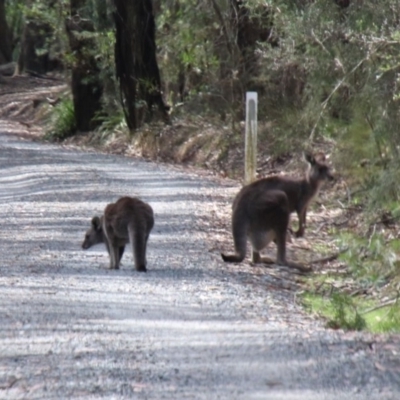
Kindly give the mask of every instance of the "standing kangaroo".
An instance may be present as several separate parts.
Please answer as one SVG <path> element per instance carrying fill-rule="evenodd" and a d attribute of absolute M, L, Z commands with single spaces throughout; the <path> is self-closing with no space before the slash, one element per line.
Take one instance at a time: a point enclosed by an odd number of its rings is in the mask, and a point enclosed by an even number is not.
<path fill-rule="evenodd" d="M 333 177 L 323 155 L 316 157 L 306 153 L 305 158 L 309 164 L 309 168 L 304 179 L 297 179 L 290 177 L 273 176 L 258 180 L 242 188 L 237 195 L 233 203 L 232 222 L 232 230 L 236 254 L 230 255 L 221 254 L 224 262 L 242 262 L 246 255 L 247 239 L 248 236 L 253 248 L 252 260 L 256 263 L 261 262 L 272 262 L 268 259 L 261 258 L 260 253 L 273 239 L 277 244 L 278 249 L 277 260 L 278 264 L 296 268 L 303 271 L 309 271 L 307 267 L 286 260 L 286 236 L 291 212 L 296 211 L 299 219 L 299 227 L 295 235 L 299 237 L 304 235 L 306 220 L 306 214 L 308 205 L 315 196 L 324 180 L 333 180 Z"/>
<path fill-rule="evenodd" d="M 110 256 L 110 269 L 119 269 L 120 261 L 123 255 L 126 244 L 130 243 L 132 247 L 132 252 L 134 259 L 135 267 L 137 271 L 146 272 L 146 254 L 147 242 L 151 231 L 154 225 L 154 218 L 153 211 L 150 205 L 137 198 L 127 197 L 122 197 L 115 203 L 108 204 L 105 209 L 102 217 L 96 216 L 92 218 L 91 227 L 86 233 L 82 248 L 87 249 L 98 243 L 105 243 L 108 252 Z"/>

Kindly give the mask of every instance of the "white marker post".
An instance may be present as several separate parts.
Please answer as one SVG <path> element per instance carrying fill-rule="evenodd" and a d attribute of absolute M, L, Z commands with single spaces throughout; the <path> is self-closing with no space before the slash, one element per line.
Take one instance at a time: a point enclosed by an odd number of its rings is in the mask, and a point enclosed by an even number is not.
<path fill-rule="evenodd" d="M 257 117 L 258 97 L 257 92 L 246 92 L 246 115 L 245 138 L 245 184 L 249 184 L 256 179 L 257 153 Z"/>

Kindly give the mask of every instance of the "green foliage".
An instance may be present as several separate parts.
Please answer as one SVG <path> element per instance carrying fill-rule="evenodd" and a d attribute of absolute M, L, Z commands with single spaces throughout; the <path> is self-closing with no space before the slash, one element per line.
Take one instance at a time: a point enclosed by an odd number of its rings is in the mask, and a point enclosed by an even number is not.
<path fill-rule="evenodd" d="M 330 298 L 332 310 L 334 311 L 333 318 L 328 321 L 327 326 L 333 328 L 341 328 L 347 330 L 362 330 L 366 327 L 366 323 L 363 317 L 359 313 L 351 297 L 342 293 L 334 292 Z"/>
<path fill-rule="evenodd" d="M 390 305 L 386 307 L 374 309 L 370 312 L 363 314 L 363 318 L 365 319 L 368 329 L 372 332 L 377 333 L 396 333 L 400 332 L 400 305 L 398 301 L 394 305 Z"/>
<path fill-rule="evenodd" d="M 389 277 L 399 273 L 398 268 L 399 260 L 398 256 L 400 249 L 400 240 L 397 239 L 389 241 L 381 234 L 373 232 L 368 239 L 349 233 L 343 233 L 340 238 L 340 245 L 349 249 L 341 255 L 340 259 L 346 263 L 354 277 L 367 286 L 378 286 L 384 284 Z"/>
<path fill-rule="evenodd" d="M 19 37 L 22 31 L 24 17 L 23 8 L 26 0 L 6 0 L 5 5 L 7 22 L 9 28 L 11 32 L 12 39 L 15 40 Z"/>
<path fill-rule="evenodd" d="M 239 101 L 241 111 L 244 92 L 253 88 L 245 86 L 247 81 L 256 87 L 259 94 L 259 117 L 269 123 L 277 146 L 275 150 L 284 152 L 320 135 L 338 140 L 343 160 L 351 160 L 348 171 L 358 175 L 357 183 L 366 184 L 365 178 L 372 179 L 375 187 L 397 179 L 400 133 L 397 128 L 400 123 L 399 103 L 400 27 L 400 13 L 397 0 L 386 0 L 378 8 L 375 1 L 352 2 L 350 7 L 342 9 L 333 2 L 318 0 L 310 2 L 285 0 L 254 0 L 245 2 L 240 6 L 246 9 L 244 32 L 238 32 L 237 17 L 231 3 L 224 1 L 170 0 L 156 4 L 158 61 L 165 87 L 165 94 L 171 103 L 179 103 L 178 93 L 184 82 L 186 93 L 197 101 L 196 107 L 192 101 L 185 113 L 211 113 L 217 111 L 222 116 L 241 117 L 235 102 Z M 114 35 L 110 8 L 106 1 L 89 0 L 82 3 L 81 17 L 92 19 L 96 28 L 93 50 L 106 84 L 104 104 L 108 107 L 116 93 L 114 74 Z M 36 0 L 32 2 L 7 0 L 8 17 L 14 30 L 21 26 L 21 15 L 42 20 L 53 27 L 55 35 L 50 35 L 49 41 L 62 43 L 58 50 L 71 64 L 75 59 L 66 51 L 64 25 L 70 3 L 66 0 L 55 3 L 55 7 L 49 7 L 47 0 Z M 247 53 L 241 52 L 238 46 L 238 38 L 261 34 L 265 33 Z M 353 167 L 367 157 L 374 169 L 366 171 Z M 252 62 L 251 72 L 242 69 L 247 57 Z M 398 197 L 397 193 L 388 192 L 387 199 Z M 242 79 L 244 74 L 251 74 L 250 79 Z"/>
<path fill-rule="evenodd" d="M 273 135 L 281 138 L 282 146 L 286 143 L 290 146 L 300 138 L 305 139 L 328 135 L 339 142 L 341 156 L 339 160 L 344 173 L 351 173 L 353 182 L 374 189 L 380 194 L 384 188 L 384 196 L 370 196 L 371 205 L 381 207 L 387 202 L 399 198 L 398 190 L 385 190 L 397 180 L 400 167 L 398 144 L 400 140 L 398 127 L 400 123 L 399 102 L 399 80 L 398 76 L 400 61 L 400 11 L 396 0 L 385 1 L 377 10 L 376 3 L 371 0 L 360 3 L 352 2 L 350 7 L 343 9 L 323 0 L 308 2 L 293 2 L 285 0 L 269 2 L 273 15 L 273 23 L 279 38 L 279 46 L 271 49 L 268 43 L 259 43 L 259 49 L 262 53 L 262 80 L 267 93 L 259 104 L 266 104 L 268 118 L 274 119 Z M 371 168 L 363 169 L 358 166 L 367 159 Z"/>
<path fill-rule="evenodd" d="M 100 126 L 96 130 L 97 135 L 100 141 L 105 141 L 111 134 L 129 135 L 129 130 L 127 126 L 124 114 L 121 110 L 115 112 L 111 114 L 105 114 L 107 115 L 102 114 L 95 117 L 96 120 L 100 122 Z"/>
<path fill-rule="evenodd" d="M 380 168 L 365 181 L 370 194 L 368 203 L 369 209 L 384 208 L 382 207 L 388 208 L 395 201 L 400 200 L 400 188 L 399 184 L 400 180 L 400 160 L 392 160 L 384 169 Z"/>
<path fill-rule="evenodd" d="M 358 296 L 353 297 L 347 294 L 342 293 L 336 288 L 332 293 L 323 296 L 312 292 L 305 292 L 302 296 L 302 303 L 306 309 L 325 318 L 327 322 L 327 326 L 334 329 L 357 330 L 366 330 L 375 333 L 396 333 L 400 332 L 400 304 L 398 301 L 393 304 L 391 303 L 383 306 L 378 302 L 373 300 Z M 335 278 L 331 279 L 334 283 Z"/>
<path fill-rule="evenodd" d="M 169 0 L 155 4 L 156 11 L 158 60 L 167 99 L 173 105 L 181 101 L 178 95 L 183 86 L 187 95 L 181 115 L 194 114 L 215 114 L 236 119 L 243 116 L 243 96 L 245 91 L 255 88 L 259 93 L 259 118 L 267 122 L 274 145 L 273 152 L 285 152 L 308 144 L 309 140 L 321 136 L 326 136 L 339 142 L 343 172 L 353 174 L 354 183 L 369 188 L 386 188 L 397 180 L 399 168 L 400 116 L 398 112 L 399 93 L 400 37 L 400 13 L 397 0 L 386 0 L 378 8 L 375 1 L 352 2 L 350 7 L 342 9 L 333 2 L 318 0 L 310 2 L 283 0 L 255 0 L 244 2 L 241 6 L 248 11 L 242 15 L 244 32 L 239 32 L 235 11 L 230 2 L 222 1 L 199 2 L 195 0 Z M 95 25 L 95 45 L 92 50 L 106 86 L 103 102 L 107 109 L 114 101 L 116 90 L 114 71 L 114 35 L 110 8 L 106 1 L 89 0 L 83 3 L 80 17 L 91 19 Z M 56 2 L 56 7 L 50 8 L 47 0 L 33 0 L 28 8 L 24 0 L 13 2 L 7 0 L 8 20 L 17 21 L 20 14 L 44 20 L 51 25 L 56 33 L 49 38 L 63 43 L 60 51 L 69 63 L 74 63 L 74 57 L 66 51 L 64 25 L 69 9 L 69 1 Z M 397 190 L 384 191 L 385 196 L 375 196 L 374 206 L 383 206 L 385 202 L 398 198 Z M 238 38 L 261 37 L 247 52 L 242 52 L 238 44 Z M 370 169 L 359 168 L 360 162 L 369 159 Z M 251 71 L 245 70 L 246 58 L 251 62 Z M 15 21 L 12 26 L 21 26 Z"/>
<path fill-rule="evenodd" d="M 329 297 L 324 297 L 307 292 L 303 296 L 303 305 L 311 311 L 317 313 L 326 318 L 328 327 L 335 329 L 354 330 L 363 330 L 367 328 L 367 325 L 365 320 L 359 311 L 359 307 L 354 299 L 348 295 L 335 290 Z"/>
<path fill-rule="evenodd" d="M 45 39 L 45 43 L 39 48 L 35 49 L 38 54 L 49 54 L 50 58 L 62 60 L 66 51 L 65 20 L 69 5 L 69 0 L 63 0 L 55 2 L 53 0 L 50 7 L 50 0 L 35 0 L 31 1 L 25 0 L 19 0 L 15 1 L 9 0 L 6 3 L 6 14 L 10 29 L 12 33 L 14 49 L 14 59 L 16 60 L 20 51 L 21 39 L 23 36 L 23 31 L 26 21 L 33 21 L 42 27 L 46 31 L 41 33 Z"/>
<path fill-rule="evenodd" d="M 353 329 L 357 330 L 364 329 L 374 332 L 400 332 L 399 303 L 389 299 L 398 298 L 398 290 L 400 278 L 400 239 L 394 238 L 385 224 L 391 223 L 399 217 L 400 212 L 398 203 L 393 203 L 391 209 L 387 211 L 384 217 L 373 214 L 366 226 L 367 233 L 363 235 L 350 232 L 341 232 L 338 246 L 345 251 L 338 257 L 342 265 L 346 265 L 346 269 L 336 273 L 332 271 L 329 275 L 317 275 L 309 280 L 309 291 L 304 297 L 304 303 L 309 309 L 322 315 L 328 320 L 328 326 L 334 328 Z M 384 224 L 384 218 L 388 218 Z"/>
<path fill-rule="evenodd" d="M 208 4 L 202 4 L 195 0 L 187 0 L 173 6 L 165 4 L 161 12 L 158 16 L 157 22 L 159 29 L 158 43 L 161 49 L 161 62 L 166 80 L 175 80 L 181 69 L 188 67 L 203 73 L 210 73 L 215 72 L 206 70 L 218 66 L 217 59 L 213 53 L 212 32 L 215 32 L 215 17 Z"/>
<path fill-rule="evenodd" d="M 71 136 L 76 132 L 76 128 L 74 108 L 72 100 L 67 98 L 60 101 L 54 108 L 51 114 L 50 119 L 50 127 L 47 131 L 45 137 L 46 140 L 54 141 L 58 141 L 63 140 Z"/>

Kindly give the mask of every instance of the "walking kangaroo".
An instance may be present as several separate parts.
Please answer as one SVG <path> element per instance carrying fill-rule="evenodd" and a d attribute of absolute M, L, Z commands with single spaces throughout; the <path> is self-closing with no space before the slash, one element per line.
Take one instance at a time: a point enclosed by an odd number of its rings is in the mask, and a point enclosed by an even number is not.
<path fill-rule="evenodd" d="M 310 202 L 317 193 L 324 180 L 334 180 L 330 170 L 325 162 L 325 158 L 321 153 L 318 158 L 306 153 L 305 158 L 309 164 L 309 168 L 304 179 L 277 176 L 269 177 L 258 180 L 242 188 L 237 195 L 233 203 L 232 222 L 232 229 L 235 249 L 236 253 L 231 255 L 220 254 L 225 262 L 242 262 L 246 255 L 247 239 L 248 236 L 253 248 L 252 260 L 256 263 L 261 262 L 271 262 L 271 259 L 261 258 L 260 253 L 273 239 L 276 243 L 278 248 L 277 263 L 305 271 L 309 271 L 307 267 L 286 260 L 286 236 L 289 224 L 291 212 L 296 211 L 299 219 L 299 226 L 296 237 L 304 236 L 307 208 Z"/>
<path fill-rule="evenodd" d="M 127 244 L 131 244 L 135 267 L 137 271 L 146 272 L 146 254 L 147 242 L 151 231 L 154 225 L 154 218 L 153 211 L 150 205 L 137 198 L 127 197 L 122 197 L 115 203 L 108 204 L 105 209 L 102 217 L 96 216 L 92 218 L 91 226 L 86 233 L 85 238 L 82 244 L 82 249 L 87 249 L 98 243 L 105 243 L 108 252 L 110 256 L 110 269 L 119 269 L 120 262 Z"/>

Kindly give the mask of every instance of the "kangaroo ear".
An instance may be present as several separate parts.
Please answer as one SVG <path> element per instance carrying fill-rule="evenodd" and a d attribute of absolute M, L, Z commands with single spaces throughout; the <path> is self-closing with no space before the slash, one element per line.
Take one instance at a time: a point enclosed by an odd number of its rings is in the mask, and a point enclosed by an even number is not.
<path fill-rule="evenodd" d="M 311 153 L 306 152 L 305 154 L 304 152 L 304 157 L 307 162 L 312 165 L 313 165 L 317 162 L 316 161 L 314 157 Z"/>
<path fill-rule="evenodd" d="M 98 216 L 94 216 L 92 219 L 91 223 L 93 228 L 96 230 L 99 230 L 101 228 L 101 224 L 100 219 Z"/>

